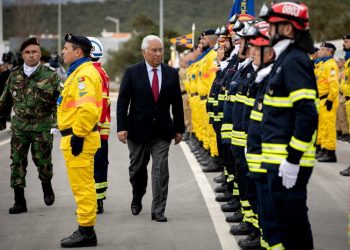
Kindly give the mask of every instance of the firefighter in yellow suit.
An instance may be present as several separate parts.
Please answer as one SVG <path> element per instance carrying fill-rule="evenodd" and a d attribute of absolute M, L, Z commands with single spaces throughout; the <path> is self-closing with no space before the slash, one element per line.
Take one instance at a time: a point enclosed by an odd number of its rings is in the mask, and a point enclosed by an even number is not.
<path fill-rule="evenodd" d="M 344 72 L 343 77 L 341 83 L 341 89 L 346 101 L 345 100 L 345 105 L 347 116 L 348 122 L 350 125 L 350 33 L 343 36 L 343 46 L 345 53 L 345 59 L 346 61 L 344 65 Z M 349 166 L 344 170 L 339 173 L 344 176 L 349 176 L 350 174 L 350 166 Z M 350 238 L 350 220 L 349 222 L 349 240 Z M 349 132 L 350 134 L 350 129 Z"/>
<path fill-rule="evenodd" d="M 86 37 L 67 34 L 65 37 L 65 44 L 62 51 L 64 62 L 70 66 L 67 72 L 68 77 L 64 84 L 64 88 L 57 102 L 57 114 L 58 126 L 62 136 L 60 147 L 63 153 L 66 164 L 69 181 L 77 206 L 76 214 L 79 227 L 73 234 L 61 240 L 61 247 L 76 247 L 97 246 L 97 240 L 94 227 L 96 219 L 97 206 L 94 176 L 94 156 L 97 150 L 100 146 L 100 136 L 98 131 L 97 124 L 101 114 L 102 106 L 102 81 L 98 73 L 89 58 L 91 49 L 91 43 Z"/>
<path fill-rule="evenodd" d="M 319 162 L 335 162 L 337 161 L 335 153 L 336 147 L 336 113 L 339 103 L 339 70 L 335 60 L 333 58 L 336 48 L 332 43 L 323 42 L 320 47 L 319 56 L 323 62 L 320 67 L 317 74 L 317 87 L 320 100 L 319 111 L 319 127 L 318 132 L 317 145 L 320 145 L 322 149 L 316 156 Z"/>

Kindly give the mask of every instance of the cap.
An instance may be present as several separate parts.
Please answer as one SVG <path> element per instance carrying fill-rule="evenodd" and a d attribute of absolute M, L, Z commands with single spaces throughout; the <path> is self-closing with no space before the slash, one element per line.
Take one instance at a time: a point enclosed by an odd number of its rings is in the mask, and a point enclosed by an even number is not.
<path fill-rule="evenodd" d="M 336 48 L 334 44 L 328 42 L 324 42 L 319 46 L 322 47 L 323 47 L 331 49 L 334 51 L 336 51 Z"/>
<path fill-rule="evenodd" d="M 201 35 L 204 36 L 211 35 L 215 35 L 215 30 L 213 29 L 209 29 L 207 30 L 202 32 Z"/>
<path fill-rule="evenodd" d="M 22 52 L 27 46 L 31 45 L 35 45 L 40 46 L 40 45 L 37 38 L 36 37 L 32 37 L 28 39 L 23 42 L 20 47 L 20 52 Z"/>
<path fill-rule="evenodd" d="M 90 41 L 87 37 L 83 36 L 81 36 L 77 35 L 77 36 L 70 33 L 67 33 L 65 36 L 65 42 L 73 43 L 74 44 L 87 48 L 91 50 L 92 49 L 92 45 Z"/>

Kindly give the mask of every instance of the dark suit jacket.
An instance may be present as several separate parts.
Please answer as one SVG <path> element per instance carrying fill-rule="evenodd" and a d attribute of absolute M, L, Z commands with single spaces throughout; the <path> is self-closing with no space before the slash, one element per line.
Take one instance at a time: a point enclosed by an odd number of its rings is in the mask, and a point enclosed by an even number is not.
<path fill-rule="evenodd" d="M 133 65 L 126 69 L 121 84 L 117 104 L 117 131 L 128 131 L 128 138 L 134 141 L 142 143 L 148 142 L 156 137 L 159 137 L 165 140 L 170 140 L 174 138 L 175 133 L 184 133 L 184 120 L 183 107 L 178 72 L 173 68 L 165 64 L 161 64 L 162 78 L 160 94 L 157 103 L 154 101 L 145 61 L 137 64 Z"/>

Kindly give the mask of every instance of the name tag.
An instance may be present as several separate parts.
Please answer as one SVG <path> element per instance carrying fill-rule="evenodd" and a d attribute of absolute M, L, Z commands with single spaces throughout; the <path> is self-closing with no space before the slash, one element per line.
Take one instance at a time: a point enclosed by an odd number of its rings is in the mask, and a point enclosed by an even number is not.
<path fill-rule="evenodd" d="M 62 101 L 63 97 L 60 95 L 57 99 L 56 103 L 58 107 L 59 105 L 60 107 L 60 105 Z"/>

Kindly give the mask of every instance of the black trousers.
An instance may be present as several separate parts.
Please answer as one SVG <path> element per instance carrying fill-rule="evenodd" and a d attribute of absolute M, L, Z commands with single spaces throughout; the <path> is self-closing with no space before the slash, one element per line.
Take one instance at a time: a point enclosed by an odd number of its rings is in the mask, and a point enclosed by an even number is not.
<path fill-rule="evenodd" d="M 270 194 L 274 209 L 276 213 L 277 228 L 280 233 L 283 245 L 288 250 L 306 250 L 313 249 L 313 240 L 311 226 L 308 219 L 307 194 L 307 185 L 311 176 L 313 168 L 311 167 L 301 167 L 298 176 L 296 184 L 292 189 L 286 189 L 282 184 L 282 178 L 278 176 L 278 170 L 268 170 L 267 175 L 267 182 L 269 194 Z"/>
<path fill-rule="evenodd" d="M 101 146 L 97 151 L 94 158 L 94 175 L 96 190 L 97 195 L 97 199 L 106 199 L 106 191 L 108 187 L 107 177 L 108 171 L 108 163 L 109 165 L 108 156 L 108 140 L 101 140 Z"/>
<path fill-rule="evenodd" d="M 153 197 L 152 204 L 152 213 L 157 213 L 164 214 L 168 192 L 169 173 L 168 166 L 168 154 L 170 146 L 170 141 L 166 141 L 159 138 L 156 138 L 148 143 L 139 143 L 128 139 L 129 155 L 130 160 L 129 173 L 130 181 L 133 191 L 133 199 L 140 203 L 143 196 L 146 192 L 147 182 L 148 177 L 147 168 L 151 155 L 152 157 L 152 193 Z"/>

